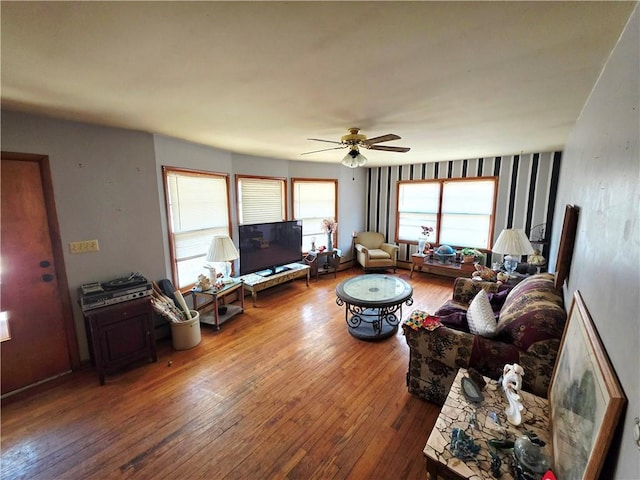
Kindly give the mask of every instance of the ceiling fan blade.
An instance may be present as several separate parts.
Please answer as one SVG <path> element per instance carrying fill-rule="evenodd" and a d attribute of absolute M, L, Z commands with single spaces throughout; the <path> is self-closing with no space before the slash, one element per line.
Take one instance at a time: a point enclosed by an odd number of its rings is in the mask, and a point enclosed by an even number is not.
<path fill-rule="evenodd" d="M 408 147 L 401 147 L 389 146 L 371 145 L 373 146 L 368 146 L 365 148 L 372 150 L 386 151 L 404 153 L 409 151 L 411 149 Z"/>
<path fill-rule="evenodd" d="M 347 147 L 347 145 L 343 145 L 341 146 L 328 148 L 312 151 L 301 153 L 301 155 L 311 154 L 325 151 L 338 149 L 342 149 Z"/>
<path fill-rule="evenodd" d="M 338 144 L 342 144 L 342 142 L 336 141 L 328 140 L 313 138 L 308 138 L 307 140 L 317 141 L 331 143 Z"/>
<path fill-rule="evenodd" d="M 381 136 L 370 138 L 361 142 L 365 146 L 373 144 L 378 143 L 401 139 L 401 137 L 397 135 L 393 134 L 387 134 Z"/>

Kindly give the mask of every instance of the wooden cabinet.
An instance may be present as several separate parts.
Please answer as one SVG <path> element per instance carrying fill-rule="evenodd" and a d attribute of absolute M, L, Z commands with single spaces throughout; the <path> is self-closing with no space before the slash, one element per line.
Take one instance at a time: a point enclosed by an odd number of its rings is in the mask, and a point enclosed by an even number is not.
<path fill-rule="evenodd" d="M 104 384 L 106 374 L 143 359 L 148 358 L 155 362 L 157 358 L 155 340 L 153 333 L 153 311 L 150 300 L 146 298 L 142 298 L 84 312 L 91 360 L 96 367 L 101 386 Z"/>

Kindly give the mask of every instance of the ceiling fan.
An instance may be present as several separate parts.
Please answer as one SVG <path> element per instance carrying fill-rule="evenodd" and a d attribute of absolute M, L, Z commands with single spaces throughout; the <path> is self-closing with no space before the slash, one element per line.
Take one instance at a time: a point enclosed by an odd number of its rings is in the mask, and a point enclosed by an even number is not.
<path fill-rule="evenodd" d="M 302 155 L 316 153 L 329 150 L 337 149 L 350 148 L 349 152 L 342 161 L 342 164 L 350 168 L 355 168 L 359 166 L 363 166 L 367 160 L 359 151 L 360 147 L 372 150 L 386 151 L 404 153 L 409 151 L 410 147 L 402 147 L 378 145 L 380 143 L 395 140 L 399 140 L 401 137 L 395 134 L 388 134 L 368 139 L 366 135 L 359 133 L 360 128 L 348 128 L 348 134 L 342 136 L 340 141 L 327 140 L 314 138 L 309 138 L 308 140 L 337 144 L 338 146 L 302 153 Z"/>

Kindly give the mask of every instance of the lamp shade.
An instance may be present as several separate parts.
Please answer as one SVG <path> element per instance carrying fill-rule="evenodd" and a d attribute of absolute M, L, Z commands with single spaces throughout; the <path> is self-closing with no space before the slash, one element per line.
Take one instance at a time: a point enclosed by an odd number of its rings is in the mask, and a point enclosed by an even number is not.
<path fill-rule="evenodd" d="M 358 166 L 362 166 L 367 162 L 367 158 L 360 154 L 359 150 L 358 151 L 357 147 L 351 149 L 343 159 L 341 163 L 345 166 L 349 168 L 357 168 Z"/>
<path fill-rule="evenodd" d="M 227 262 L 232 261 L 238 258 L 239 254 L 235 246 L 228 235 L 221 235 L 219 236 L 214 236 L 211 243 L 206 259 L 207 261 L 216 262 Z"/>
<path fill-rule="evenodd" d="M 534 250 L 529 240 L 523 230 L 519 229 L 505 229 L 500 234 L 492 249 L 493 252 L 501 254 L 514 255 L 528 255 L 534 253 Z"/>

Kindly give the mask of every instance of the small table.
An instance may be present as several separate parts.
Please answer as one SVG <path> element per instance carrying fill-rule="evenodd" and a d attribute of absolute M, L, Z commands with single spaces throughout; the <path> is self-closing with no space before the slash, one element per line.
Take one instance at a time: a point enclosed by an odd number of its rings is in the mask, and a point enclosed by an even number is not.
<path fill-rule="evenodd" d="M 231 278 L 232 282 L 225 284 L 219 289 L 213 288 L 202 291 L 191 290 L 193 297 L 193 303 L 194 311 L 207 306 L 213 303 L 213 315 L 210 314 L 206 315 L 200 314 L 200 323 L 215 325 L 216 329 L 220 330 L 220 325 L 234 316 L 244 311 L 244 296 L 242 288 L 244 284 L 242 279 Z M 219 310 L 221 306 L 219 300 L 234 292 L 238 292 L 238 299 L 240 302 L 240 306 L 230 304 L 224 305 L 227 309 L 225 313 L 221 314 Z M 199 307 L 197 301 L 198 296 L 212 297 L 209 302 Z"/>
<path fill-rule="evenodd" d="M 379 340 L 395 335 L 402 315 L 402 304 L 412 305 L 413 301 L 412 297 L 413 289 L 407 282 L 399 278 L 382 274 L 366 274 L 344 280 L 336 288 L 336 302 L 339 306 L 346 305 L 345 312 L 345 317 L 349 333 L 356 338 L 363 340 Z M 395 315 L 399 310 L 399 316 Z"/>
<path fill-rule="evenodd" d="M 483 392 L 484 400 L 477 405 L 468 402 L 461 391 L 461 379 L 468 375 L 466 369 L 460 369 L 458 372 L 428 440 L 423 452 L 425 457 L 427 473 L 430 480 L 441 478 L 449 480 L 470 479 L 493 479 L 490 468 L 491 458 L 489 453 L 487 441 L 493 438 L 501 438 L 500 427 L 489 416 L 489 412 L 495 412 L 504 428 L 512 439 L 522 435 L 527 431 L 533 432 L 548 445 L 550 445 L 548 400 L 520 390 L 524 407 L 523 422 L 517 428 L 506 421 L 505 410 L 508 404 L 500 386 L 488 378 L 483 378 L 488 385 Z M 481 449 L 476 458 L 478 462 L 471 461 L 465 462 L 455 457 L 450 450 L 451 434 L 454 427 L 463 429 Z M 508 467 L 510 463 L 510 451 L 498 451 L 503 463 L 501 480 L 508 480 L 514 478 L 512 469 Z M 469 428 L 469 420 L 474 412 L 479 429 Z M 490 390 L 491 382 L 496 386 L 495 390 Z"/>
<path fill-rule="evenodd" d="M 342 255 L 341 249 L 334 249 L 330 251 L 325 250 L 323 251 L 310 251 L 304 260 L 306 264 L 310 266 L 310 274 L 315 276 L 317 282 L 319 274 L 334 272 L 334 278 L 336 278 Z"/>

